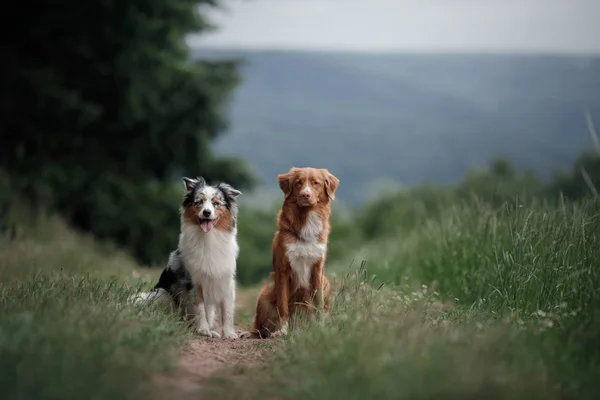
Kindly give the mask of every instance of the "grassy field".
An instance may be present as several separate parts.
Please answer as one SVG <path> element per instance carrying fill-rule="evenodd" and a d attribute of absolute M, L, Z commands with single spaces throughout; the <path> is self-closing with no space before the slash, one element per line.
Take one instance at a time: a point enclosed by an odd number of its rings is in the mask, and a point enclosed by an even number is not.
<path fill-rule="evenodd" d="M 350 399 L 424 399 L 443 398 L 458 399 L 595 398 L 600 390 L 600 351 L 597 342 L 600 329 L 600 222 L 597 203 L 558 207 L 512 204 L 497 208 L 472 204 L 452 206 L 439 216 L 407 232 L 379 240 L 347 255 L 355 261 L 339 260 L 331 262 L 327 268 L 342 287 L 328 322 L 297 329 L 284 340 L 271 365 L 258 375 L 252 373 L 252 384 L 243 381 L 236 391 L 229 386 L 217 394 L 223 398 Z"/>
<path fill-rule="evenodd" d="M 58 218 L 42 217 L 37 223 L 19 225 L 17 237 L 4 235 L 0 240 L 0 391 L 2 399 L 142 399 L 152 387 L 146 384 L 152 373 L 167 371 L 176 351 L 184 345 L 189 334 L 177 319 L 160 310 L 127 307 L 125 298 L 143 286 L 148 286 L 155 273 L 141 274 L 132 260 L 125 255 L 72 232 Z"/>
<path fill-rule="evenodd" d="M 456 399 L 594 398 L 600 387 L 600 349 L 597 344 L 600 327 L 600 209 L 597 202 L 558 206 L 511 203 L 502 206 L 457 202 L 434 214 L 356 246 L 356 236 L 340 232 L 348 241 L 347 252 L 336 251 L 326 268 L 336 287 L 333 311 L 327 319 L 296 327 L 273 348 L 268 365 L 245 371 L 247 379 L 219 379 L 204 390 L 218 398 L 279 399 L 369 398 Z M 125 297 L 150 283 L 160 271 L 144 272 L 126 255 L 69 230 L 59 219 L 45 216 L 35 223 L 20 224 L 18 229 L 2 235 L 0 246 L 0 391 L 5 399 L 137 399 L 157 389 L 150 384 L 153 374 L 166 372 L 191 334 L 175 317 L 160 310 L 127 307 Z"/>

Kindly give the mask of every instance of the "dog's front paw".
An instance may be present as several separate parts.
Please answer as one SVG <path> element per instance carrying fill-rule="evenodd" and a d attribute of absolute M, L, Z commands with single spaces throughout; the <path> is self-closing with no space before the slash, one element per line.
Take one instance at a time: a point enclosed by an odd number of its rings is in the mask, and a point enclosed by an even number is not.
<path fill-rule="evenodd" d="M 199 335 L 207 337 L 213 337 L 213 332 L 210 331 L 210 329 L 202 328 L 198 328 L 197 331 Z M 214 333 L 218 335 L 218 333 L 214 332 Z"/>
<path fill-rule="evenodd" d="M 271 334 L 272 337 L 277 337 L 284 336 L 288 334 L 288 325 L 287 323 L 283 325 L 282 328 L 276 331 Z"/>
<path fill-rule="evenodd" d="M 288 333 L 286 329 L 281 329 L 271 334 L 271 337 L 279 337 L 287 335 L 287 333 Z"/>
<path fill-rule="evenodd" d="M 233 331 L 224 331 L 223 334 L 223 338 L 226 339 L 238 339 L 238 335 Z"/>

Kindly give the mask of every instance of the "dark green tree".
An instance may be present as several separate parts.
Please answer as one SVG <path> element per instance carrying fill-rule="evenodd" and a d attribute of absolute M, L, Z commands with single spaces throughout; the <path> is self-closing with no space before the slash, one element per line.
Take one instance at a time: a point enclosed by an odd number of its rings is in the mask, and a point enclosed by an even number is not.
<path fill-rule="evenodd" d="M 583 198 L 590 197 L 600 199 L 600 154 L 591 152 L 585 152 L 578 157 L 570 171 L 563 172 L 561 171 L 557 172 L 553 182 L 549 185 L 548 190 L 549 194 L 555 197 L 562 195 L 570 200 L 579 200 Z"/>
<path fill-rule="evenodd" d="M 3 48 L 3 66 L 4 85 L 0 102 L 0 166 L 11 178 L 14 190 L 37 205 L 59 210 L 76 226 L 130 247 L 142 260 L 150 262 L 164 259 L 166 248 L 176 241 L 178 192 L 171 185 L 181 175 L 203 175 L 210 180 L 224 180 L 244 189 L 253 183 L 253 177 L 239 160 L 214 158 L 209 143 L 227 128 L 223 113 L 229 97 L 238 80 L 235 61 L 191 61 L 185 41 L 186 34 L 205 32 L 211 28 L 198 7 L 217 6 L 217 0 L 91 0 L 86 2 L 67 0 L 62 2 L 40 2 L 11 14 L 11 38 Z"/>

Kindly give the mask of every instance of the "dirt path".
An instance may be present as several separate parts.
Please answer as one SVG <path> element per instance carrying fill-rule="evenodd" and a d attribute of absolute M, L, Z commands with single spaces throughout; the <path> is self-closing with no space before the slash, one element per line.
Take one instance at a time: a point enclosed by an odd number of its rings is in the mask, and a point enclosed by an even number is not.
<path fill-rule="evenodd" d="M 244 375 L 249 369 L 265 363 L 267 353 L 273 342 L 259 339 L 244 339 L 230 340 L 195 337 L 188 342 L 185 348 L 178 357 L 176 364 L 176 370 L 170 374 L 157 377 L 157 382 L 162 389 L 160 398 L 167 398 L 174 400 L 189 398 L 210 398 L 210 396 L 198 396 L 211 379 L 218 377 L 222 378 L 235 379 Z M 239 289 L 236 302 L 236 321 L 241 324 L 236 326 L 236 333 L 248 331 L 252 316 L 255 300 L 259 289 Z M 218 324 L 217 331 L 221 332 Z"/>

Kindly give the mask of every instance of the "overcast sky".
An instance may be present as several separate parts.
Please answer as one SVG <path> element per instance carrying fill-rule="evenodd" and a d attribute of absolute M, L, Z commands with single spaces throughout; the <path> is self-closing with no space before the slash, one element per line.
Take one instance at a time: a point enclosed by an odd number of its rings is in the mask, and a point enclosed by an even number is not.
<path fill-rule="evenodd" d="M 220 27 L 219 31 L 196 38 L 191 43 L 195 45 L 269 49 L 281 48 L 338 50 L 381 51 L 409 50 L 414 51 L 515 51 L 560 53 L 567 52 L 600 53 L 600 0 L 364 0 L 225 0 L 227 9 L 210 13 L 211 20 Z"/>

